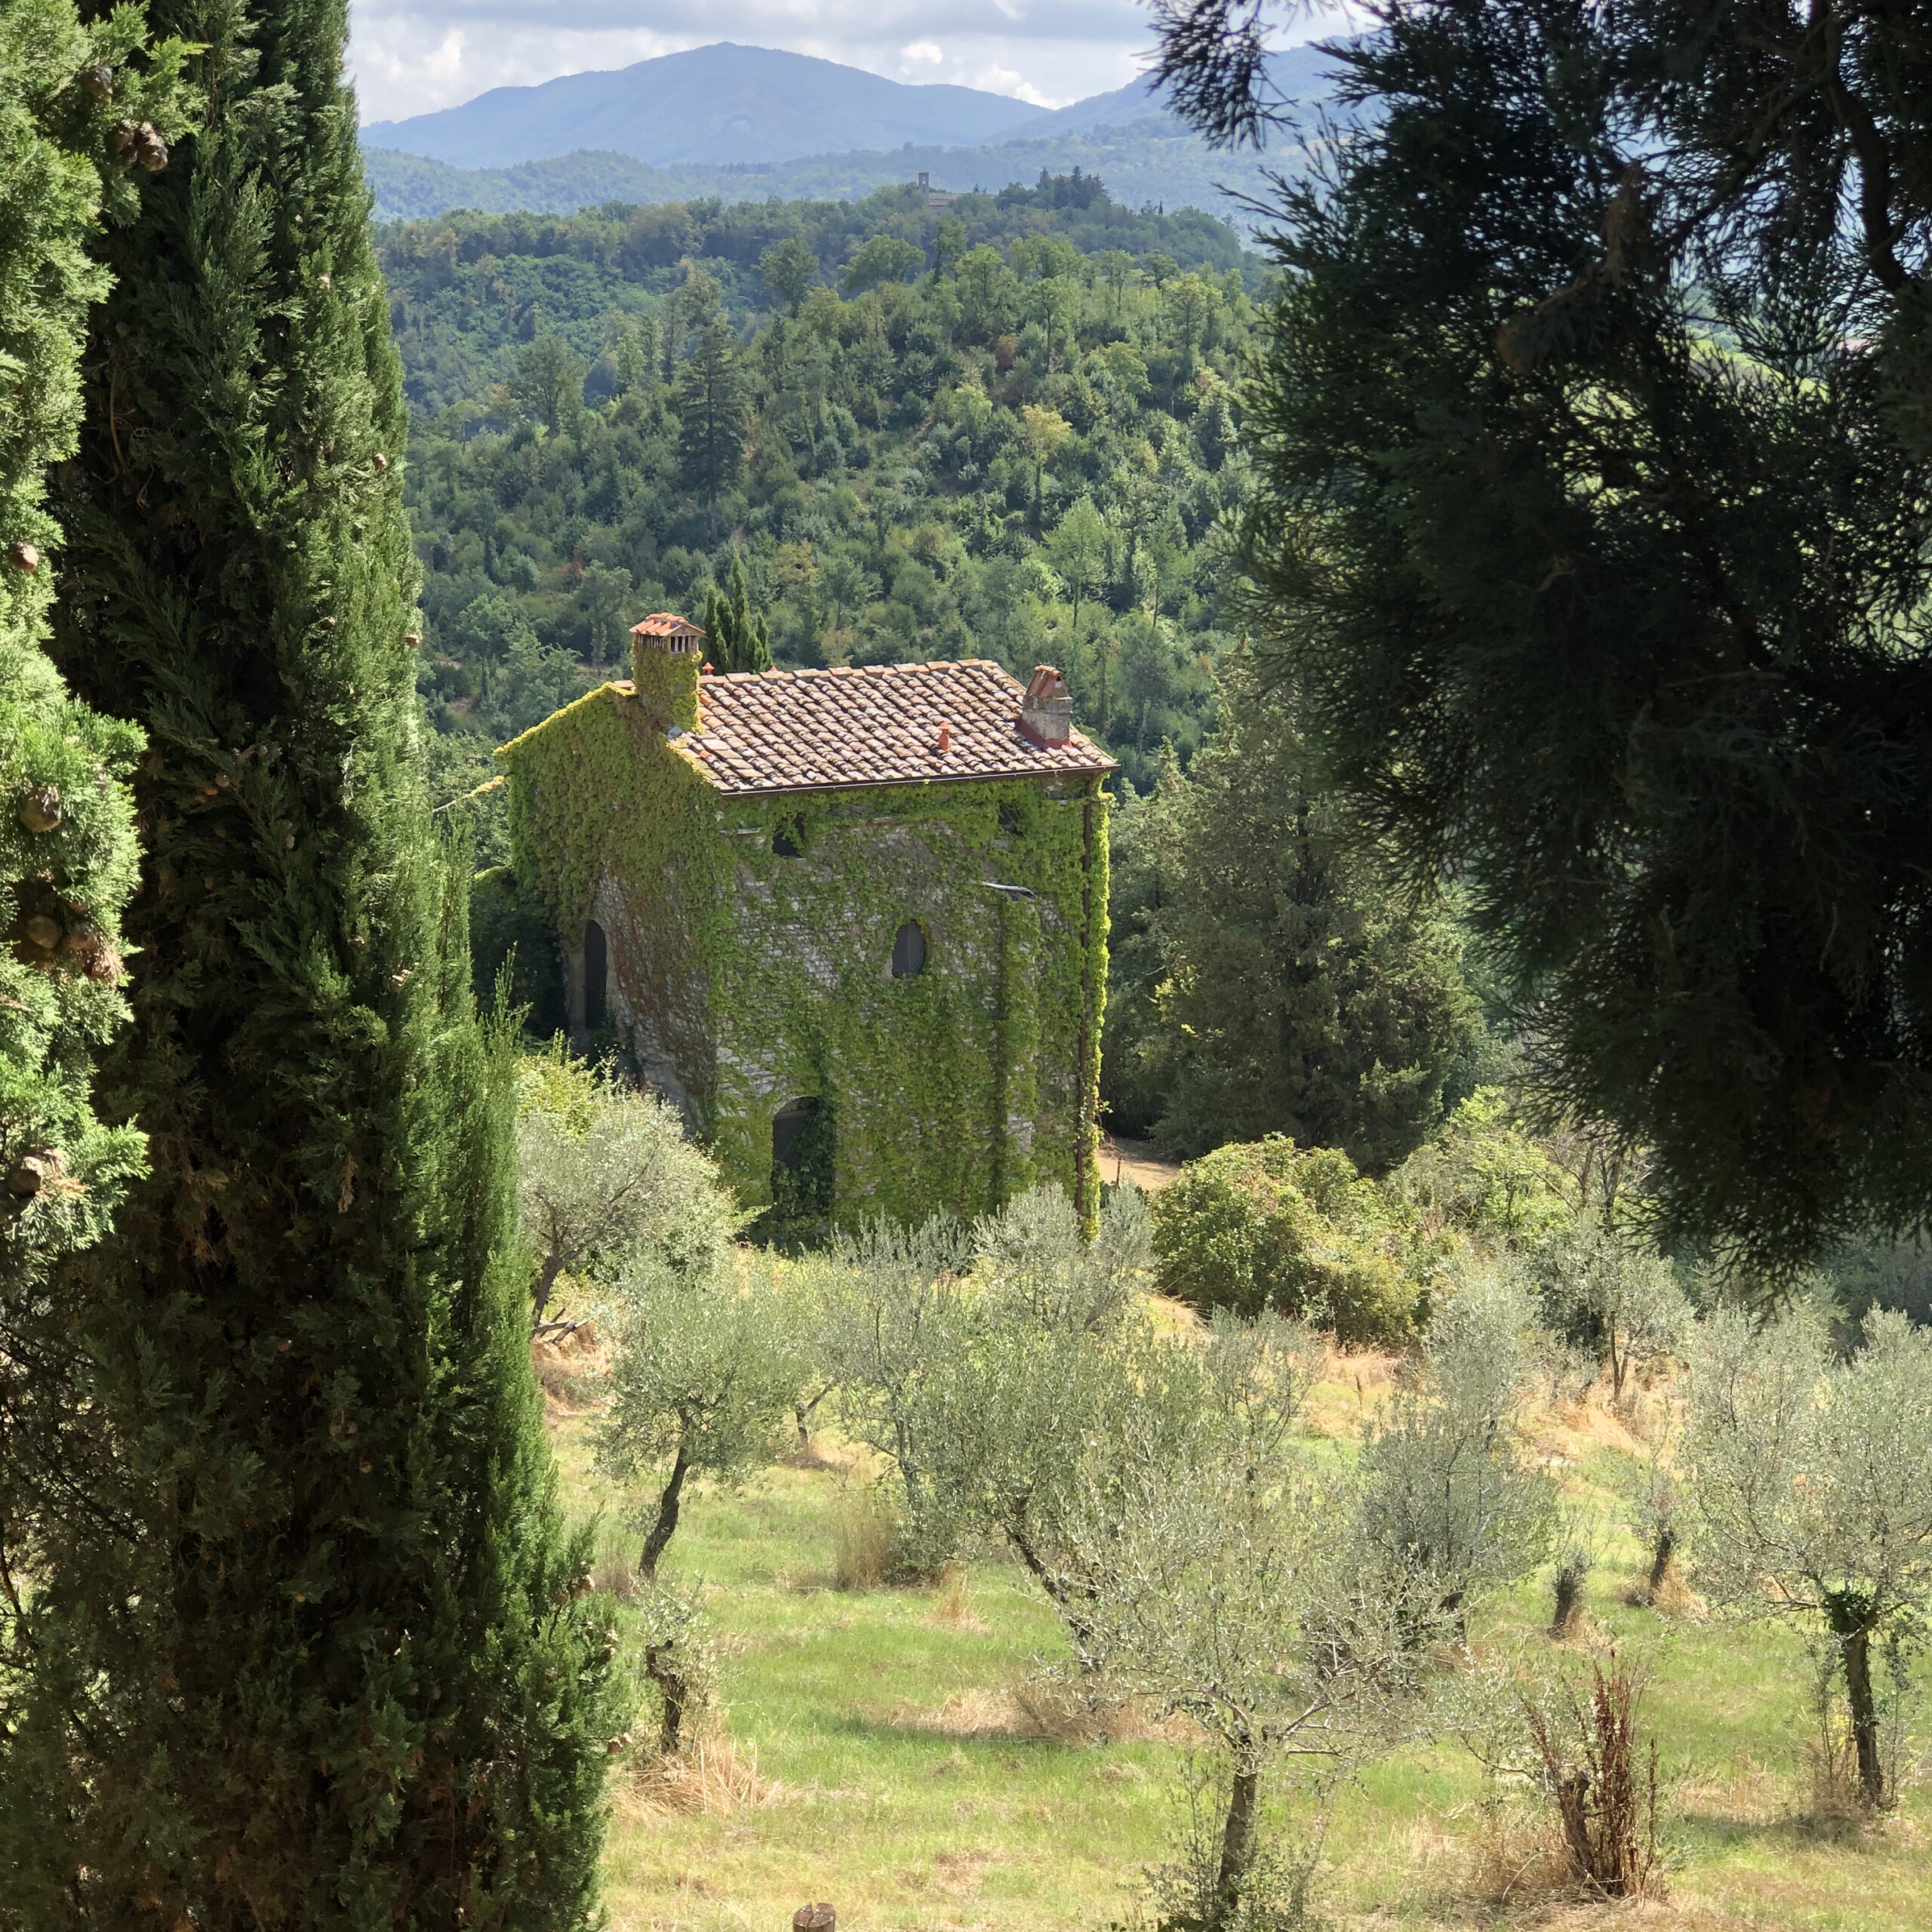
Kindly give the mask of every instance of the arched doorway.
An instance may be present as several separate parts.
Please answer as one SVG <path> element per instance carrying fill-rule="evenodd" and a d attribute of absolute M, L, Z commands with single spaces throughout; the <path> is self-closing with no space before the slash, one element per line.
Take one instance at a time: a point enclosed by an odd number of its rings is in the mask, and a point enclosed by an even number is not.
<path fill-rule="evenodd" d="M 608 948 L 605 933 L 598 921 L 588 921 L 585 931 L 583 951 L 584 1025 L 586 1031 L 595 1031 L 603 1025 L 605 1017 L 608 973 Z"/>

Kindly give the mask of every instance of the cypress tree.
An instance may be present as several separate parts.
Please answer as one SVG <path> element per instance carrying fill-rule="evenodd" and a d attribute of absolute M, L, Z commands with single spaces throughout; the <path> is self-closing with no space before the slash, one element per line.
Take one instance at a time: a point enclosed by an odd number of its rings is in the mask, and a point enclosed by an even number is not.
<path fill-rule="evenodd" d="M 414 567 L 400 496 L 404 414 L 342 61 L 343 5 L 162 0 L 156 20 L 193 29 L 208 106 L 130 223 L 100 245 L 117 283 L 91 335 L 82 448 L 59 501 L 69 540 L 57 635 L 67 671 L 91 700 L 148 734 L 134 787 L 148 850 L 130 912 L 133 1022 L 104 1067 L 101 1104 L 146 1131 L 151 1171 L 78 1269 L 72 1313 L 89 1362 L 91 1414 L 115 1453 L 114 1520 L 64 1527 L 29 1612 L 35 1692 L 16 1729 L 7 1803 L 41 1823 L 8 1838 L 8 1909 L 36 1926 L 574 1927 L 593 1909 L 611 1667 L 607 1607 L 583 1590 L 587 1548 L 562 1533 L 525 1339 L 527 1263 L 515 1244 L 508 1039 L 474 1014 L 461 872 L 435 844 L 413 686 Z"/>
<path fill-rule="evenodd" d="M 139 731 L 76 702 L 43 651 L 57 558 L 58 526 L 45 509 L 47 467 L 73 451 L 81 404 L 78 371 L 87 304 L 105 291 L 106 276 L 85 254 L 91 227 L 136 205 L 132 173 L 162 165 L 180 119 L 179 48 L 147 48 L 136 9 L 85 26 L 69 0 L 0 0 L 0 1736 L 18 1683 L 20 1580 L 38 1568 L 46 1521 L 93 1506 L 93 1435 L 77 1402 L 72 1343 L 57 1272 L 64 1260 L 100 1237 L 142 1152 L 137 1130 L 102 1123 L 92 1105 L 93 1054 L 126 1020 L 119 921 L 137 863 L 127 775 L 142 747 Z"/>
<path fill-rule="evenodd" d="M 734 549 L 728 593 L 721 594 L 713 586 L 707 589 L 703 618 L 709 660 L 721 672 L 753 672 L 773 669 L 767 617 L 762 611 L 754 614 L 750 608 L 749 584 L 740 553 Z"/>

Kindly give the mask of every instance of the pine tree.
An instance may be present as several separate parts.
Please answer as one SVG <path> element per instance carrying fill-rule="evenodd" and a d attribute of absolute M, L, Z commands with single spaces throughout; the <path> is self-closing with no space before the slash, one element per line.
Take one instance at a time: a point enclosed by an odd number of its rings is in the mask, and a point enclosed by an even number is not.
<path fill-rule="evenodd" d="M 1441 1120 L 1446 1088 L 1470 1072 L 1481 1032 L 1450 937 L 1436 920 L 1407 911 L 1369 866 L 1340 847 L 1334 811 L 1310 791 L 1306 751 L 1285 709 L 1254 693 L 1238 665 L 1229 673 L 1223 728 L 1183 780 L 1170 766 L 1155 799 L 1134 814 L 1142 844 L 1121 868 L 1122 888 L 1143 900 L 1137 908 L 1115 900 L 1130 974 L 1120 1029 L 1129 1063 L 1115 1075 L 1124 1097 L 1155 1112 L 1157 1137 L 1185 1155 L 1281 1132 L 1304 1146 L 1341 1147 L 1361 1167 L 1380 1172 L 1402 1160 Z"/>
<path fill-rule="evenodd" d="M 743 465 L 744 398 L 737 350 L 726 323 L 715 316 L 701 326 L 692 352 L 679 371 L 676 403 L 681 426 L 681 447 L 688 481 L 706 500 L 709 541 L 716 543 L 718 495 L 736 479 Z"/>
<path fill-rule="evenodd" d="M 149 848 L 126 926 L 137 953 L 132 1025 L 104 1066 L 102 1105 L 148 1132 L 151 1174 L 131 1189 L 113 1232 L 71 1271 L 93 1425 L 111 1442 L 119 1480 L 109 1519 L 63 1525 L 28 1613 L 35 1680 L 8 1744 L 5 1908 L 32 1926 L 575 1927 L 593 1910 L 611 1666 L 606 1608 L 582 1590 L 588 1549 L 562 1533 L 525 1343 L 528 1263 L 515 1238 L 509 1039 L 478 1023 L 470 1000 L 463 870 L 434 843 L 413 688 L 414 567 L 399 488 L 405 417 L 342 62 L 345 8 L 165 3 L 157 20 L 193 26 L 211 105 L 129 225 L 100 245 L 117 283 L 91 332 L 82 453 L 58 499 L 69 543 L 57 632 L 65 668 L 89 699 L 147 731 L 134 789 Z"/>
<path fill-rule="evenodd" d="M 72 454 L 79 422 L 78 363 L 88 303 L 106 292 L 106 275 L 86 257 L 86 241 L 97 218 L 125 216 L 138 202 L 132 177 L 164 165 L 184 105 L 177 45 L 147 48 L 137 9 L 84 26 L 69 0 L 0 0 L 0 1734 L 14 1697 L 20 1634 L 12 1614 L 20 1580 L 38 1568 L 46 1522 L 97 1506 L 96 1438 L 77 1399 L 73 1346 L 57 1271 L 64 1260 L 99 1238 L 143 1155 L 137 1128 L 104 1124 L 92 1106 L 93 1055 L 126 1020 L 120 922 L 137 864 L 128 775 L 142 747 L 139 730 L 77 703 L 44 653 L 59 528 L 44 507 L 48 466 Z"/>
<path fill-rule="evenodd" d="M 1287 195 L 1276 248 L 1284 274 L 1272 347 L 1244 409 L 1257 489 L 1243 543 L 1267 651 L 1298 688 L 1328 768 L 1416 880 L 1453 871 L 1514 995 L 1534 1006 L 1536 1064 L 1553 1105 L 1648 1145 L 1668 1229 L 1776 1271 L 1807 1263 L 1835 1235 L 1923 1227 L 1932 1210 L 1932 900 L 1921 850 L 1932 787 L 1923 663 L 1932 568 L 1932 150 L 1924 112 L 1932 76 L 1921 9 L 1903 0 L 1833 7 L 1697 0 L 1377 0 L 1372 30 L 1335 53 L 1354 108 L 1319 178 Z M 1164 66 L 1199 125 L 1238 137 L 1265 117 L 1260 8 L 1222 0 L 1166 0 Z"/>

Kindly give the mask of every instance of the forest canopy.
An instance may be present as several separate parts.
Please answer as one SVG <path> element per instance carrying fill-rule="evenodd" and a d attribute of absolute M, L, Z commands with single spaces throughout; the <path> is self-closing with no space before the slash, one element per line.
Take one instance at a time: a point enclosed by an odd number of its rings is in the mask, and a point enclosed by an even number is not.
<path fill-rule="evenodd" d="M 568 218 L 462 214 L 381 229 L 380 248 L 415 420 L 408 495 L 425 580 L 422 678 L 450 793 L 487 777 L 486 752 L 618 666 L 627 625 L 660 606 L 699 612 L 739 562 L 783 667 L 992 655 L 1022 675 L 1043 660 L 1067 671 L 1082 727 L 1107 743 L 1143 789 L 1164 741 L 1188 762 L 1214 714 L 1214 664 L 1230 645 L 1214 529 L 1244 498 L 1235 386 L 1265 274 L 1227 226 L 1200 212 L 1134 213 L 1078 173 L 933 206 L 916 186 L 884 190 L 860 202 L 614 205 Z"/>

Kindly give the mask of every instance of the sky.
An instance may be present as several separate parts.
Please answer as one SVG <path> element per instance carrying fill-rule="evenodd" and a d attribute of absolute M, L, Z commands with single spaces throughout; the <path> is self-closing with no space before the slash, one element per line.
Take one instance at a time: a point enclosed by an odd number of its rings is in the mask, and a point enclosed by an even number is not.
<path fill-rule="evenodd" d="M 1060 106 L 1124 85 L 1146 66 L 1152 38 L 1147 11 L 1135 0 L 352 0 L 351 56 L 364 121 L 398 119 L 458 103 L 497 85 L 534 84 L 572 72 L 623 67 L 637 61 L 722 40 L 817 55 L 906 82 L 946 82 L 973 87 L 1046 107 Z M 1319 19 L 1299 23 L 1284 38 L 1298 41 L 1334 24 Z"/>

